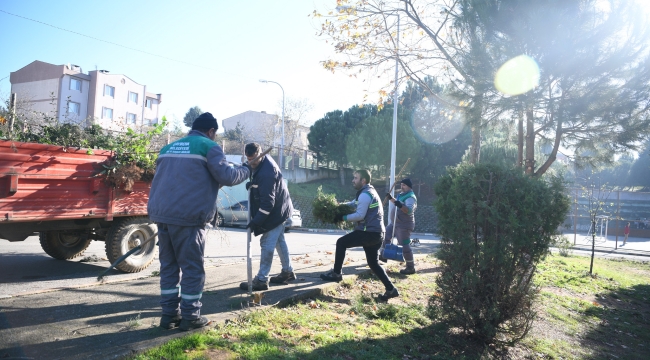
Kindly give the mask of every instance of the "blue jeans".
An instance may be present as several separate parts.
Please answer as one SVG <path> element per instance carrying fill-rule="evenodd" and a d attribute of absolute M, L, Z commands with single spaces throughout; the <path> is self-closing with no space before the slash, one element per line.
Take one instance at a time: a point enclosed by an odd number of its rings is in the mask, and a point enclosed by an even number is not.
<path fill-rule="evenodd" d="M 273 260 L 274 250 L 277 250 L 282 266 L 282 271 L 287 272 L 292 272 L 293 270 L 290 259 L 289 252 L 284 236 L 285 225 L 283 223 L 262 235 L 260 241 L 261 250 L 260 263 L 260 268 L 256 277 L 260 282 L 268 282 L 268 276 L 270 272 Z"/>

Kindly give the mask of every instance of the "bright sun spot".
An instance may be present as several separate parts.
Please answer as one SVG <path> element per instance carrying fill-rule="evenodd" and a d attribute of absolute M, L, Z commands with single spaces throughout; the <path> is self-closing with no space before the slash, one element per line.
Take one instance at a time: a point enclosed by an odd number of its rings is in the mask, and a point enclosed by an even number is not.
<path fill-rule="evenodd" d="M 510 95 L 519 95 L 527 92 L 538 86 L 540 77 L 540 71 L 536 62 L 530 57 L 526 55 L 520 55 L 505 62 L 496 73 L 494 82 L 496 89 L 505 94 Z"/>

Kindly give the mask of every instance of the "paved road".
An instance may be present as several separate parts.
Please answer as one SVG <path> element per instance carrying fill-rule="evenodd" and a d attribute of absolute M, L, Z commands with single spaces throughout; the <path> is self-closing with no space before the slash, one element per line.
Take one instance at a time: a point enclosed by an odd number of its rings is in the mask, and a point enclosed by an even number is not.
<path fill-rule="evenodd" d="M 133 275 L 124 275 L 116 272 L 104 283 L 96 283 L 96 275 L 108 265 L 107 261 L 91 262 L 59 261 L 48 258 L 39 248 L 37 239 L 29 239 L 27 243 L 0 243 L 0 285 L 6 297 L 0 299 L 0 358 L 69 359 L 108 359 L 119 358 L 168 341 L 183 334 L 177 331 L 165 331 L 156 326 L 160 317 L 159 296 L 159 279 L 148 275 L 157 268 L 156 262 L 146 271 Z M 245 233 L 241 230 L 227 230 L 208 243 L 206 254 L 206 282 L 202 300 L 202 314 L 217 322 L 231 319 L 248 310 L 249 298 L 237 285 L 246 278 L 245 249 Z M 262 304 L 266 305 L 317 294 L 332 283 L 323 282 L 318 276 L 332 266 L 334 245 L 340 234 L 295 232 L 287 235 L 293 263 L 298 279 L 287 285 L 277 285 L 264 292 Z M 351 249 L 347 254 L 343 270 L 346 277 L 368 271 L 363 250 Z M 422 245 L 416 249 L 422 255 L 438 247 L 435 240 L 422 240 Z M 102 244 L 93 244 L 90 255 L 103 256 Z M 279 260 L 275 258 L 272 273 L 280 272 Z M 256 255 L 252 265 L 255 272 L 260 266 Z M 393 272 L 390 276 L 396 281 L 405 276 Z M 254 241 L 253 254 L 259 255 L 259 245 Z M 390 262 L 395 270 L 397 264 Z"/>
<path fill-rule="evenodd" d="M 75 287 L 97 283 L 96 277 L 110 265 L 106 258 L 103 242 L 93 241 L 82 257 L 69 261 L 56 260 L 48 256 L 41 248 L 38 237 L 34 236 L 22 242 L 10 242 L 0 239 L 0 298 L 58 288 Z M 228 228 L 224 230 L 211 232 L 206 247 L 205 258 L 206 266 L 218 266 L 245 262 L 246 252 L 246 233 L 243 229 Z M 334 251 L 336 239 L 343 234 L 316 233 L 300 231 L 285 234 L 292 257 L 312 253 Z M 137 274 L 125 274 L 113 270 L 107 278 L 112 281 L 119 280 L 131 281 L 151 276 L 152 272 L 160 270 L 157 257 L 149 268 Z M 435 247 L 438 243 L 433 236 L 423 236 L 421 251 Z M 259 242 L 253 237 L 252 248 L 253 259 L 259 259 Z"/>

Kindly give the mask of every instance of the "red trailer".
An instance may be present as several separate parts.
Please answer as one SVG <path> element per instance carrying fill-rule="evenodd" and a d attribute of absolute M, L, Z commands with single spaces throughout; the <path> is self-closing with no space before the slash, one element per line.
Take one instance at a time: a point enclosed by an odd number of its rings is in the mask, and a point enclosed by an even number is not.
<path fill-rule="evenodd" d="M 64 260 L 79 257 L 93 240 L 105 241 L 106 255 L 111 263 L 156 232 L 156 226 L 147 217 L 147 205 L 150 183 L 137 181 L 130 191 L 110 186 L 99 173 L 105 169 L 102 165 L 114 155 L 111 151 L 78 149 L 51 145 L 0 140 L 0 238 L 12 241 L 23 241 L 38 231 L 43 250 L 54 258 Z M 156 247 L 152 240 L 140 251 L 127 258 L 117 267 L 124 272 L 138 272 L 149 266 L 154 259 Z"/>

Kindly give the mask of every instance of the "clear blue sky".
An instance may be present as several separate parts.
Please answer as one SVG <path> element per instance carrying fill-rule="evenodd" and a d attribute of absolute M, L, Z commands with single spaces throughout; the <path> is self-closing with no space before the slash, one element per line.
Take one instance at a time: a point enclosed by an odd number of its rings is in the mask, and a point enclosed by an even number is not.
<path fill-rule="evenodd" d="M 248 110 L 280 112 L 281 89 L 276 85 L 259 83 L 259 79 L 275 80 L 284 87 L 286 97 L 306 98 L 315 106 L 308 119 L 313 122 L 329 111 L 337 109 L 345 110 L 354 104 L 361 103 L 368 84 L 341 73 L 333 74 L 323 69 L 319 62 L 333 55 L 333 48 L 316 35 L 320 22 L 308 16 L 316 9 L 323 11 L 337 6 L 335 0 L 272 0 L 220 1 L 211 0 L 187 1 L 96 1 L 62 0 L 58 1 L 0 0 L 1 10 L 93 37 L 181 61 L 173 61 L 112 45 L 0 12 L 0 79 L 36 60 L 57 64 L 71 63 L 81 66 L 84 72 L 97 69 L 104 69 L 116 74 L 125 74 L 137 82 L 146 85 L 149 92 L 162 93 L 161 115 L 181 120 L 190 107 L 197 105 L 204 111 L 210 111 L 220 120 Z M 5 100 L 10 92 L 9 77 L 0 81 L 0 96 Z"/>

